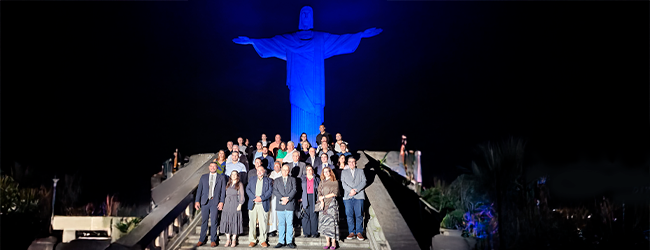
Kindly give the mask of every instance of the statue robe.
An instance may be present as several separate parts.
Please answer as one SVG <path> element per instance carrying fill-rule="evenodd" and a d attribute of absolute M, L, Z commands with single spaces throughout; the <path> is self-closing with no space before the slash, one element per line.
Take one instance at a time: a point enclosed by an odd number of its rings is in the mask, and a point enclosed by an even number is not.
<path fill-rule="evenodd" d="M 337 55 L 351 53 L 355 51 L 361 40 L 361 33 L 353 34 L 336 35 L 323 32 L 312 31 L 312 39 L 301 39 L 306 31 L 300 31 L 295 33 L 279 35 L 272 38 L 260 39 L 251 39 L 254 47 L 261 58 L 275 57 L 287 61 L 287 78 L 286 83 L 290 90 L 291 116 L 291 140 L 298 143 L 301 132 L 307 133 L 309 141 L 315 142 L 315 137 L 319 132 L 318 128 L 324 121 L 325 92 L 324 59 Z"/>

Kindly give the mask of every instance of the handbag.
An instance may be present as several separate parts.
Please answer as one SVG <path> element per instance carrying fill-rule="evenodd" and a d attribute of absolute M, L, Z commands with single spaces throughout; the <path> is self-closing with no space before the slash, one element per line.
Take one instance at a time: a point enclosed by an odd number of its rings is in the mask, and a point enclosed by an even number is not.
<path fill-rule="evenodd" d="M 304 208 L 304 207 L 301 206 L 301 207 L 300 211 L 294 211 L 298 219 L 302 219 L 304 215 L 306 212 Z"/>
<path fill-rule="evenodd" d="M 319 212 L 323 210 L 321 207 L 322 207 L 322 205 L 319 199 L 315 204 L 314 212 Z"/>

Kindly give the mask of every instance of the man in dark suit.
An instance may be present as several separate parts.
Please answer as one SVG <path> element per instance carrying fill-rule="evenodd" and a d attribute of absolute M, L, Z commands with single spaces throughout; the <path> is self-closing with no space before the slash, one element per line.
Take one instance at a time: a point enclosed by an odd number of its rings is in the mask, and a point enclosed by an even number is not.
<path fill-rule="evenodd" d="M 331 169 L 335 169 L 335 167 L 329 159 L 328 155 L 326 154 L 321 154 L 319 158 L 317 159 L 314 167 L 315 171 L 315 174 L 320 176 L 324 167 L 327 167 Z"/>
<path fill-rule="evenodd" d="M 290 171 L 292 177 L 299 179 L 300 178 L 306 174 L 305 170 L 306 172 L 305 166 L 306 166 L 305 162 L 300 162 L 299 160 L 300 156 L 300 152 L 295 150 L 292 154 L 293 163 L 290 163 L 292 167 Z"/>
<path fill-rule="evenodd" d="M 309 150 L 309 155 L 305 162 L 310 165 L 314 167 L 315 170 L 316 168 L 316 164 L 318 160 L 318 156 L 316 154 L 316 149 L 312 147 Z"/>
<path fill-rule="evenodd" d="M 209 219 L 211 222 L 211 226 L 210 230 L 211 238 L 211 246 L 215 248 L 218 244 L 217 228 L 218 216 L 218 210 L 222 210 L 225 199 L 226 180 L 223 174 L 217 174 L 217 162 L 212 162 L 209 166 L 210 173 L 201 176 L 195 199 L 195 207 L 197 210 L 201 209 L 201 213 L 202 219 L 200 236 L 199 241 L 196 246 L 201 246 L 206 238 Z"/>
<path fill-rule="evenodd" d="M 249 240 L 250 242 L 249 247 L 254 247 L 258 239 L 261 246 L 265 248 L 269 246 L 266 242 L 267 241 L 268 223 L 267 225 L 268 217 L 268 212 L 270 209 L 270 201 L 272 197 L 273 188 L 272 187 L 272 180 L 265 176 L 266 171 L 264 167 L 261 166 L 261 158 L 255 159 L 256 172 L 256 176 L 249 179 L 246 189 L 246 193 L 249 197 L 248 201 L 249 219 Z M 259 223 L 259 240 L 256 233 L 256 224 Z"/>
<path fill-rule="evenodd" d="M 282 177 L 277 178 L 273 186 L 273 195 L 276 196 L 278 202 L 276 206 L 278 221 L 279 242 L 274 248 L 279 248 L 286 245 L 292 248 L 296 248 L 296 246 L 293 242 L 293 220 L 295 205 L 294 197 L 295 197 L 297 191 L 295 178 L 289 176 L 290 168 L 290 163 L 285 163 L 281 169 Z"/>

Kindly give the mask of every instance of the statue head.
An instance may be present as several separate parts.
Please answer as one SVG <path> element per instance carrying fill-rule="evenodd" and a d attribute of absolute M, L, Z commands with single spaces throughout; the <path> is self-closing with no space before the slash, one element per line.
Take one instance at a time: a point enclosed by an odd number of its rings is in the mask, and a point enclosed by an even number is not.
<path fill-rule="evenodd" d="M 306 6 L 301 9 L 300 14 L 300 18 L 299 29 L 302 30 L 306 30 L 313 29 L 313 11 L 311 7 L 310 6 Z"/>

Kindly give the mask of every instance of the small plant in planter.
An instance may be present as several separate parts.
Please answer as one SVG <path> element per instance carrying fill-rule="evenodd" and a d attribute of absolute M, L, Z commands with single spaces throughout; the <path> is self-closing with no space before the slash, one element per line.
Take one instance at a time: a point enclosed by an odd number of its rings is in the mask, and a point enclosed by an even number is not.
<path fill-rule="evenodd" d="M 441 234 L 451 236 L 461 236 L 463 227 L 463 220 L 464 210 L 454 210 L 445 215 L 445 216 L 440 224 L 440 230 Z"/>

